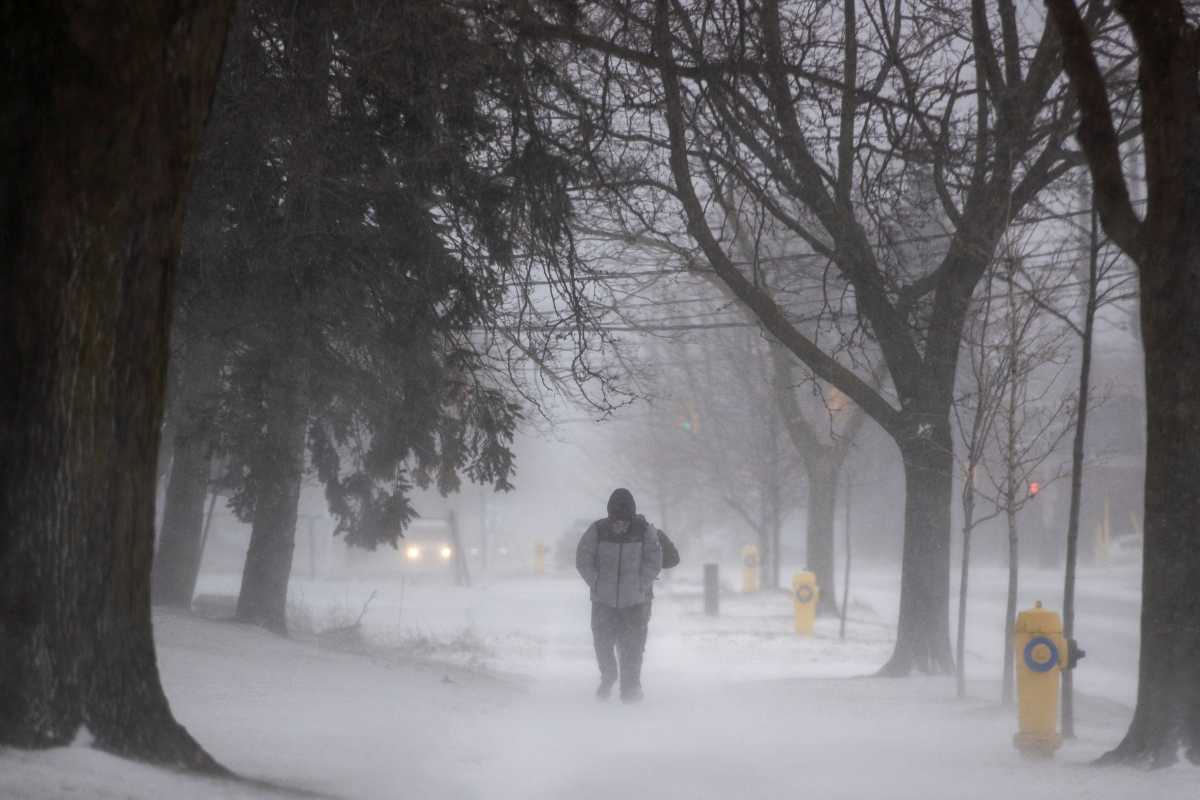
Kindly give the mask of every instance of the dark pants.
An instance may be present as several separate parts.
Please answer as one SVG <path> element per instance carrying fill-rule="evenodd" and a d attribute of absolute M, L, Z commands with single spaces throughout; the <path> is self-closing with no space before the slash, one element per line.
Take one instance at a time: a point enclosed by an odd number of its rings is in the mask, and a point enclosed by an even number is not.
<path fill-rule="evenodd" d="M 647 637 L 650 603 L 642 604 L 619 609 L 598 603 L 592 603 L 591 624 L 596 655 L 603 682 L 610 685 L 618 680 L 618 659 L 620 684 L 622 692 L 640 688 L 640 676 L 644 650 Z"/>

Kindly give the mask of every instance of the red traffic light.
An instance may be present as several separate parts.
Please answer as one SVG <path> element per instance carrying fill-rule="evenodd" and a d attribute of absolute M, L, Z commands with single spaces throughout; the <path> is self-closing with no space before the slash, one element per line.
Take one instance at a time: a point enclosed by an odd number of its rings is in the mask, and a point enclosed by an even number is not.
<path fill-rule="evenodd" d="M 1040 483 L 1036 482 L 1030 482 L 1028 487 L 1029 495 L 1031 496 L 1035 496 L 1039 493 L 1040 489 Z"/>

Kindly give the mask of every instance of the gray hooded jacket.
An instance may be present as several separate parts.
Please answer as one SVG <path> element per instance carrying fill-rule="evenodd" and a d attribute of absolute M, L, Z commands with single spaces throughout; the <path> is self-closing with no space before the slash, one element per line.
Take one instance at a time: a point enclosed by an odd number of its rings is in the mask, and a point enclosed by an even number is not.
<path fill-rule="evenodd" d="M 653 583 L 661 569 L 662 553 L 657 530 L 640 515 L 636 515 L 625 534 L 618 535 L 608 519 L 599 520 L 591 524 L 579 542 L 576 561 L 578 571 L 590 588 L 593 602 L 616 608 L 624 608 L 645 603 L 651 599 Z"/>

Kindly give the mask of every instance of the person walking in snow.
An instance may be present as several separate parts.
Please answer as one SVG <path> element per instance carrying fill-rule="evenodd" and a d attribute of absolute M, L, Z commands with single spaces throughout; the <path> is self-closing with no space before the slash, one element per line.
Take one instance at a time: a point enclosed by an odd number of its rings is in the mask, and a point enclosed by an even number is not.
<path fill-rule="evenodd" d="M 647 636 L 652 586 L 662 567 L 663 553 L 657 530 L 641 515 L 637 514 L 634 498 L 627 489 L 619 488 L 609 497 L 606 517 L 591 524 L 579 542 L 576 555 L 576 567 L 590 589 L 592 602 L 591 625 L 601 681 L 596 693 L 599 699 L 608 699 L 619 677 L 621 699 L 625 702 L 638 702 L 643 696 L 640 677 L 643 655 Z"/>

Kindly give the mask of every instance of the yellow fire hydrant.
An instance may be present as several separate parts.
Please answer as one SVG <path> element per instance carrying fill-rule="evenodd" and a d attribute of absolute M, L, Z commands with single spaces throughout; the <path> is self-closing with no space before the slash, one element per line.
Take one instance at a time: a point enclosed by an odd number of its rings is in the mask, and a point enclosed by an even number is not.
<path fill-rule="evenodd" d="M 545 575 L 546 546 L 542 541 L 536 541 L 534 547 L 534 557 L 533 570 L 535 575 L 540 576 Z"/>
<path fill-rule="evenodd" d="M 759 580 L 760 560 L 758 547 L 752 543 L 742 547 L 743 571 L 743 593 L 757 592 L 759 588 Z"/>
<path fill-rule="evenodd" d="M 1014 653 L 1017 681 L 1019 730 L 1014 739 L 1015 746 L 1023 755 L 1049 758 L 1060 746 L 1062 740 L 1057 727 L 1060 672 L 1074 666 L 1075 659 L 1081 657 L 1062 635 L 1062 622 L 1059 614 L 1043 608 L 1039 600 L 1034 608 L 1019 613 L 1014 628 Z"/>
<path fill-rule="evenodd" d="M 792 581 L 795 621 L 795 632 L 800 635 L 807 636 L 812 634 L 819 597 L 819 590 L 814 573 L 807 571 L 794 573 Z"/>

